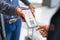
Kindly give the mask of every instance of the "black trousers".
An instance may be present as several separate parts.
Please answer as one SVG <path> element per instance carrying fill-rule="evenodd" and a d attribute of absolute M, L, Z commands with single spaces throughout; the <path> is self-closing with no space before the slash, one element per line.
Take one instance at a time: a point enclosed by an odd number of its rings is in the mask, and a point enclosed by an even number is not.
<path fill-rule="evenodd" d="M 49 29 L 48 34 L 47 40 L 60 40 L 60 6 L 58 10 L 52 18 L 51 20 Z M 52 27 L 52 25 L 53 25 L 53 26 Z"/>

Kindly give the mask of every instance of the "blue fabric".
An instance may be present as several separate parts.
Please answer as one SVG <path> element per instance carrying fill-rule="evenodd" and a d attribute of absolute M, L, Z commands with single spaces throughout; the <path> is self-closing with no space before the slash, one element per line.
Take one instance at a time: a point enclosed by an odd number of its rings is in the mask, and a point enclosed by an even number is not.
<path fill-rule="evenodd" d="M 19 40 L 20 33 L 21 27 L 21 20 L 20 19 L 15 22 L 11 24 L 5 23 L 5 26 L 6 30 L 5 28 L 6 32 L 6 40 Z"/>
<path fill-rule="evenodd" d="M 19 40 L 19 36 L 20 36 L 20 30 L 21 30 L 21 20 L 19 19 L 17 21 L 11 24 L 8 23 L 5 23 L 6 40 Z M 11 0 L 4 0 L 5 2 L 15 6 L 18 6 L 18 2 L 17 2 L 18 0 L 11 1 Z M 15 17 L 9 16 L 7 15 L 7 16 L 4 16 L 4 18 L 5 20 L 8 20 L 13 18 L 19 18 L 17 16 L 14 16 Z M 0 22 L 0 26 L 2 26 Z M 13 11 L 14 12 L 14 11 Z M 11 13 L 11 12 L 10 12 Z M 9 14 L 9 13 L 8 13 Z M 1 22 L 1 21 L 0 21 Z"/>
<path fill-rule="evenodd" d="M 18 0 L 11 0 L 13 1 L 9 0 L 3 0 L 6 1 L 8 3 L 13 5 L 17 7 L 19 4 L 18 5 Z"/>
<path fill-rule="evenodd" d="M 7 23 L 5 23 L 5 27 L 6 35 L 6 40 L 19 40 L 20 33 L 21 27 L 21 20 L 20 19 L 15 22 L 11 24 Z M 4 0 L 5 2 L 15 6 L 15 7 L 19 6 L 18 1 L 19 0 L 11 0 L 13 1 L 9 0 Z M 9 15 L 5 16 L 4 16 L 6 20 L 12 19 L 11 18 L 11 16 L 7 16 Z M 30 3 L 26 0 L 20 0 L 23 2 L 27 5 Z M 10 12 L 7 14 L 14 12 L 14 11 Z M 15 18 L 17 16 L 12 17 Z"/>
<path fill-rule="evenodd" d="M 16 7 L 18 6 L 18 0 L 11 0 L 13 1 L 9 0 L 4 0 L 5 2 L 10 4 Z M 4 19 L 5 19 L 9 20 L 11 17 L 11 16 L 6 15 L 6 17 L 4 14 Z M 16 16 L 13 17 L 14 19 Z M 10 13 L 12 13 L 11 11 Z M 8 14 L 9 14 L 9 13 L 8 12 Z"/>
<path fill-rule="evenodd" d="M 11 0 L 13 1 L 9 0 L 3 0 L 6 2 L 16 7 L 19 6 L 19 0 Z M 31 4 L 29 3 L 28 0 L 20 0 L 23 2 L 27 5 Z M 4 19 L 9 19 L 10 17 L 8 15 L 7 18 Z M 10 13 L 11 13 L 11 12 L 10 11 Z M 6 16 L 5 15 L 5 17 L 6 17 Z"/>
<path fill-rule="evenodd" d="M 13 1 L 9 0 L 3 0 L 6 2 L 10 4 L 15 6 L 15 7 L 19 6 L 18 1 L 19 0 L 11 0 Z M 8 20 L 12 18 L 11 16 L 6 16 L 8 15 L 4 16 L 6 20 L 7 18 Z M 14 16 L 13 18 L 17 17 L 18 16 Z"/>
<path fill-rule="evenodd" d="M 11 24 L 7 23 L 5 23 L 5 28 L 6 36 L 6 40 L 19 40 L 20 33 L 21 29 L 21 20 L 19 18 L 17 21 Z M 3 26 L 1 24 L 0 22 L 0 26 Z M 1 30 L 1 29 L 0 28 L 0 30 Z"/>

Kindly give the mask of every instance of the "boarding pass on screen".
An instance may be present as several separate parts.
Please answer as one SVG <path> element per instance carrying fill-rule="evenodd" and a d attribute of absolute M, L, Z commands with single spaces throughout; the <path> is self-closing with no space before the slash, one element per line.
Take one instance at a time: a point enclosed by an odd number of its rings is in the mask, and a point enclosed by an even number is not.
<path fill-rule="evenodd" d="M 25 19 L 29 27 L 29 28 L 33 28 L 37 26 L 37 23 L 35 19 L 30 10 L 23 10 L 22 12 L 24 13 Z"/>

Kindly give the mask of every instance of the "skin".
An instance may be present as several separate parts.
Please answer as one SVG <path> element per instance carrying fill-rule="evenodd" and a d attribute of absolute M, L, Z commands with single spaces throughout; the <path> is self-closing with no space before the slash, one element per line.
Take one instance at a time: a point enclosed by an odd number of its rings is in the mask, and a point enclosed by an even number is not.
<path fill-rule="evenodd" d="M 49 26 L 47 25 L 42 24 L 44 25 L 39 25 L 37 29 L 35 30 L 38 31 L 39 31 L 43 37 L 47 37 Z"/>
<path fill-rule="evenodd" d="M 16 11 L 17 15 L 21 17 L 22 20 L 25 21 L 23 12 L 22 12 L 21 8 L 16 7 Z M 31 3 L 28 5 L 34 17 L 34 10 L 35 8 Z"/>

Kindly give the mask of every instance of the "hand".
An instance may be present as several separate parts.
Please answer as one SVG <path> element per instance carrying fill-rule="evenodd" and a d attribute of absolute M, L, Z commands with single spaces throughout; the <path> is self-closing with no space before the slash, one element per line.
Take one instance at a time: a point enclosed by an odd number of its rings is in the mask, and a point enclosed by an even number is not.
<path fill-rule="evenodd" d="M 30 2 L 29 7 L 30 9 L 34 17 L 35 17 L 34 15 L 35 9 L 34 11 L 35 8 Z"/>
<path fill-rule="evenodd" d="M 39 25 L 37 29 L 36 30 L 40 32 L 43 37 L 47 37 L 47 36 L 48 32 L 47 34 L 48 30 L 48 26 L 46 25 Z"/>
<path fill-rule="evenodd" d="M 21 9 L 17 7 L 16 10 L 17 15 L 20 16 L 21 20 L 25 22 L 24 16 L 25 17 Z"/>

